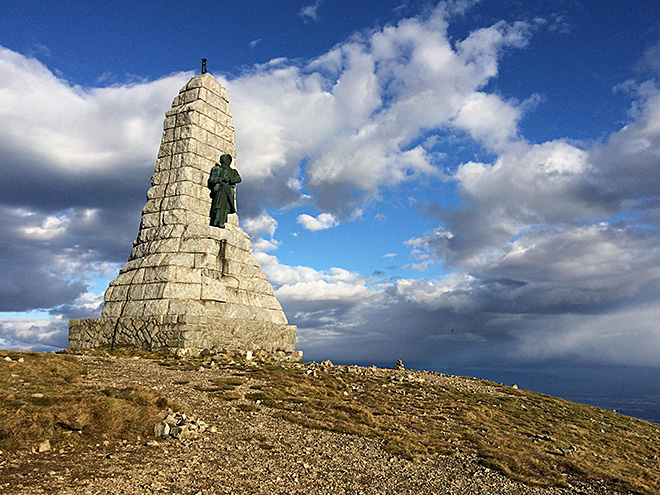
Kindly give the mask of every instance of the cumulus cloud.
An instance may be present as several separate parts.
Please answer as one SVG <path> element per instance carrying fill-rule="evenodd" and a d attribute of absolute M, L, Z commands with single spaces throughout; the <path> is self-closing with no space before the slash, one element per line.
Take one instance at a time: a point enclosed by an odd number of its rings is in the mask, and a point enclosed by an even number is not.
<path fill-rule="evenodd" d="M 396 25 L 357 34 L 324 54 L 303 64 L 278 58 L 234 79 L 225 80 L 234 110 L 241 171 L 247 179 L 243 196 L 267 198 L 280 207 L 310 200 L 339 221 L 346 220 L 367 201 L 378 198 L 381 189 L 429 176 L 438 177 L 442 175 L 435 162 L 442 154 L 430 153 L 420 145 L 413 145 L 414 140 L 430 130 L 456 129 L 482 140 L 484 145 L 498 147 L 518 138 L 516 127 L 524 106 L 480 91 L 497 73 L 497 60 L 503 49 L 524 47 L 534 27 L 525 23 L 499 23 L 475 31 L 453 47 L 447 36 L 447 5 L 441 4 L 425 16 L 400 20 Z M 246 203 L 250 215 L 258 214 Z"/>
<path fill-rule="evenodd" d="M 258 253 L 254 256 L 260 263 L 262 269 L 268 278 L 275 287 L 279 287 L 287 285 L 292 286 L 300 283 L 315 282 L 320 280 L 331 283 L 349 283 L 363 285 L 367 282 L 368 278 L 356 273 L 338 267 L 334 267 L 327 271 L 319 271 L 313 268 L 301 265 L 297 266 L 292 266 L 280 263 L 275 256 L 262 253 Z"/>
<path fill-rule="evenodd" d="M 157 149 L 162 128 L 162 114 L 172 97 L 192 74 L 178 74 L 145 84 L 88 89 L 73 85 L 55 75 L 40 62 L 0 46 L 0 89 L 7 98 L 0 111 L 0 118 L 13 124 L 0 128 L 0 147 L 11 156 L 17 156 L 32 172 L 50 170 L 54 173 L 65 175 L 74 173 L 78 175 L 107 174 L 107 169 L 125 170 L 137 163 L 147 164 L 153 161 L 153 150 Z"/>
<path fill-rule="evenodd" d="M 242 222 L 242 227 L 250 236 L 261 236 L 265 234 L 268 234 L 272 237 L 277 229 L 278 223 L 275 219 L 263 210 L 258 216 L 253 217 L 249 217 Z"/>
<path fill-rule="evenodd" d="M 263 252 L 274 251 L 280 246 L 280 242 L 273 238 L 278 225 L 278 222 L 266 212 L 262 211 L 257 217 L 249 217 L 242 222 L 242 228 L 252 237 L 252 247 L 254 252 Z M 270 238 L 264 238 L 267 233 Z"/>
<path fill-rule="evenodd" d="M 266 239 L 260 238 L 253 242 L 252 243 L 252 247 L 254 252 L 265 252 L 277 250 L 281 243 L 274 239 Z"/>
<path fill-rule="evenodd" d="M 512 141 L 517 141 L 517 125 L 521 115 L 520 110 L 514 106 L 508 104 L 496 95 L 480 93 L 475 93 L 467 99 L 452 122 L 460 128 L 468 130 L 472 137 L 494 150 L 502 150 Z"/>
<path fill-rule="evenodd" d="M 337 221 L 333 215 L 328 213 L 322 213 L 316 217 L 306 214 L 302 214 L 298 216 L 297 221 L 302 226 L 306 229 L 315 232 L 313 231 L 325 230 L 337 225 Z"/>
<path fill-rule="evenodd" d="M 262 252 L 254 254 L 262 269 L 275 288 L 276 296 L 283 306 L 290 322 L 298 326 L 298 340 L 300 345 L 312 351 L 327 345 L 340 345 L 347 338 L 361 338 L 361 329 L 367 318 L 366 314 L 381 306 L 386 298 L 382 288 L 372 286 L 370 279 L 360 274 L 336 267 L 323 271 L 304 266 L 292 266 L 283 264 L 274 256 Z"/>

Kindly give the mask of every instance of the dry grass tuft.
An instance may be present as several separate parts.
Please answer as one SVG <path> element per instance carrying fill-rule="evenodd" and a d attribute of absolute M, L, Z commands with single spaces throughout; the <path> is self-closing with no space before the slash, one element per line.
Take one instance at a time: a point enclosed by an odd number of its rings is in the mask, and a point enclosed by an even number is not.
<path fill-rule="evenodd" d="M 167 400 L 151 390 L 139 388 L 113 388 L 95 389 L 82 386 L 82 379 L 87 370 L 71 356 L 28 352 L 11 352 L 5 351 L 0 354 L 0 449 L 8 452 L 34 448 L 47 439 L 55 447 L 66 444 L 80 445 L 95 441 L 130 439 L 150 434 L 159 411 L 170 405 Z M 13 362 L 4 360 L 8 355 Z"/>

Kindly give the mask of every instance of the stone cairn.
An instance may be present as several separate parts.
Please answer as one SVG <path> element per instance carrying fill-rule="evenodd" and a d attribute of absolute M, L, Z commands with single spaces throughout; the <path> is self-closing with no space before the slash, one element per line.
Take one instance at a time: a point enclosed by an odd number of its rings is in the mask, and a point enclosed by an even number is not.
<path fill-rule="evenodd" d="M 207 182 L 210 170 L 224 152 L 236 157 L 233 122 L 226 91 L 211 74 L 206 73 L 192 78 L 179 92 L 165 118 L 163 135 L 138 234 L 128 261 L 106 291 L 102 318 L 71 320 L 69 326 L 69 348 L 73 350 L 103 346 L 125 345 L 195 354 L 207 349 L 282 351 L 287 354 L 294 353 L 297 327 L 290 325 L 267 279 L 253 255 L 249 236 L 239 226 L 237 214 L 230 215 L 224 229 L 209 226 L 210 197 Z"/>
<path fill-rule="evenodd" d="M 160 412 L 162 420 L 154 425 L 154 435 L 159 438 L 173 438 L 181 440 L 199 433 L 203 433 L 208 429 L 212 433 L 216 431 L 216 427 L 209 427 L 207 423 L 202 420 L 187 416 L 185 413 L 175 412 L 170 409 Z"/>

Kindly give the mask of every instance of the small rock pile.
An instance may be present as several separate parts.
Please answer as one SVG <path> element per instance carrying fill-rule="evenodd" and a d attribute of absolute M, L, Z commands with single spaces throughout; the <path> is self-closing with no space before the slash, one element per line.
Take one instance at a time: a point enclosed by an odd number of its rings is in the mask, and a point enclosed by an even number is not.
<path fill-rule="evenodd" d="M 173 438 L 181 440 L 202 432 L 207 430 L 214 431 L 213 427 L 209 428 L 208 424 L 202 420 L 187 416 L 185 413 L 177 412 L 168 409 L 160 413 L 163 420 L 155 424 L 154 429 L 155 436 L 161 438 Z"/>

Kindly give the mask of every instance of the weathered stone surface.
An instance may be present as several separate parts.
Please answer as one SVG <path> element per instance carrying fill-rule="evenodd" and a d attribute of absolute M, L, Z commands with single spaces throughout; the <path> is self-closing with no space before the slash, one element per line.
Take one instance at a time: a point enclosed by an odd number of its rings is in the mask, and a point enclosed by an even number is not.
<path fill-rule="evenodd" d="M 114 341 L 116 345 L 146 347 L 152 350 L 168 350 L 183 348 L 196 354 L 207 348 L 233 349 L 257 349 L 272 352 L 281 351 L 292 351 L 295 347 L 295 328 L 285 323 L 279 324 L 264 321 L 215 317 L 202 315 L 176 315 L 155 315 L 151 317 L 136 317 L 81 319 L 70 321 L 69 346 L 73 349 L 83 349 L 109 345 Z"/>
<path fill-rule="evenodd" d="M 289 325 L 271 286 L 253 256 L 249 237 L 239 226 L 237 215 L 230 215 L 224 229 L 208 226 L 211 201 L 206 183 L 210 169 L 224 152 L 236 157 L 234 127 L 226 92 L 214 77 L 207 73 L 193 78 L 180 90 L 165 118 L 163 135 L 140 225 L 129 259 L 106 291 L 102 319 L 70 320 L 69 347 L 75 349 L 114 344 L 142 346 L 154 349 L 183 348 L 191 350 L 209 348 L 281 350 L 289 352 L 294 351 L 296 327 Z"/>

